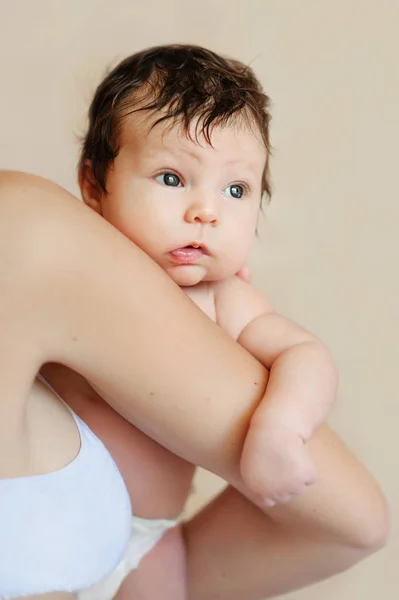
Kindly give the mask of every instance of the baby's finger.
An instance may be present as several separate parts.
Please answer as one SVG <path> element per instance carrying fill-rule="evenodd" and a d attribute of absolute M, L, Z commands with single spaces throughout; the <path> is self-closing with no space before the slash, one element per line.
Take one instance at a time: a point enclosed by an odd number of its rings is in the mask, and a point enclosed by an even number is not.
<path fill-rule="evenodd" d="M 269 498 L 265 498 L 267 499 L 264 499 L 264 503 L 266 507 L 270 508 L 276 505 L 276 501 Z"/>
<path fill-rule="evenodd" d="M 237 273 L 237 275 L 245 281 L 249 283 L 251 280 L 251 273 L 248 265 L 244 265 Z"/>
<path fill-rule="evenodd" d="M 277 497 L 277 501 L 280 503 L 288 503 L 293 498 L 293 494 L 283 494 L 278 496 Z"/>

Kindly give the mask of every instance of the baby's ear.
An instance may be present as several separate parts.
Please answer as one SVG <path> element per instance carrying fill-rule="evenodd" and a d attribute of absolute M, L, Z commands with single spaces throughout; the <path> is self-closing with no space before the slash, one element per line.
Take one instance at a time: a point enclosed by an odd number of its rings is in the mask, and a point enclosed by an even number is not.
<path fill-rule="evenodd" d="M 92 170 L 91 161 L 87 160 L 82 164 L 80 165 L 78 173 L 78 181 L 84 203 L 102 216 L 102 202 L 101 204 L 102 194 L 100 190 L 99 192 L 98 186 L 95 181 Z"/>

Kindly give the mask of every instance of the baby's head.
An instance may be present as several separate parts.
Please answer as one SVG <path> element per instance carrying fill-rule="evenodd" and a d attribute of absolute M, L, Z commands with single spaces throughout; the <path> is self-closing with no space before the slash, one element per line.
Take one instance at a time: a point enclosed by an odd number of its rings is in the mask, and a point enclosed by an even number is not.
<path fill-rule="evenodd" d="M 146 252 L 181 286 L 191 286 L 203 281 L 215 281 L 233 275 L 246 261 L 253 242 L 262 196 L 270 196 L 269 168 L 269 101 L 251 69 L 237 61 L 223 58 L 208 50 L 195 46 L 175 45 L 157 47 L 142 51 L 122 61 L 99 85 L 89 110 L 89 129 L 84 140 L 79 167 L 79 181 L 84 201 Z"/>

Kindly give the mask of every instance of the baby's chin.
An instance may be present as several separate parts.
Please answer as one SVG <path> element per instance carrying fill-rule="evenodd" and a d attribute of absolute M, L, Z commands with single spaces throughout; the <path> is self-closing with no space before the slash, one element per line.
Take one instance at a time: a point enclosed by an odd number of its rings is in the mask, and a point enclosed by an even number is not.
<path fill-rule="evenodd" d="M 209 270 L 202 265 L 180 265 L 178 266 L 173 266 L 166 269 L 167 273 L 175 283 L 181 287 L 192 287 L 197 285 L 202 282 L 216 282 L 236 274 L 234 270 L 222 267 Z"/>
<path fill-rule="evenodd" d="M 207 275 L 207 270 L 203 266 L 195 265 L 181 265 L 177 266 L 169 267 L 166 271 L 170 278 L 180 287 L 192 287 L 199 284 L 206 279 Z"/>

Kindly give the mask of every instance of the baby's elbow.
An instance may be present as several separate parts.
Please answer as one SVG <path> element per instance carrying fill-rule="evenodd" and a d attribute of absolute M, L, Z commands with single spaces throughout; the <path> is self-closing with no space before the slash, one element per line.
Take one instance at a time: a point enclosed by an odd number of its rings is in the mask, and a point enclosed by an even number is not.
<path fill-rule="evenodd" d="M 388 505 L 385 500 L 385 505 L 381 507 L 380 514 L 375 514 L 366 530 L 366 533 L 364 541 L 364 549 L 370 553 L 375 552 L 385 547 L 389 539 L 391 527 L 389 511 Z"/>
<path fill-rule="evenodd" d="M 355 544 L 362 552 L 366 556 L 370 555 L 384 548 L 389 540 L 391 527 L 389 506 L 382 492 L 378 491 L 376 499 L 371 505 L 362 527 L 354 541 Z"/>

